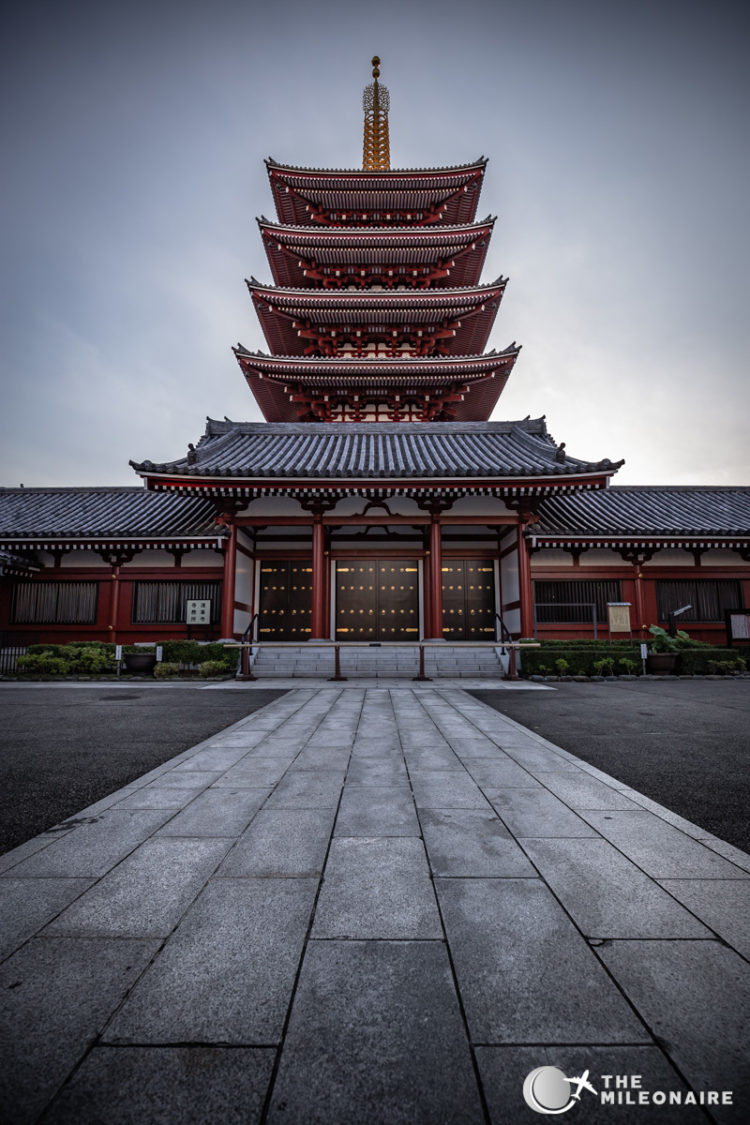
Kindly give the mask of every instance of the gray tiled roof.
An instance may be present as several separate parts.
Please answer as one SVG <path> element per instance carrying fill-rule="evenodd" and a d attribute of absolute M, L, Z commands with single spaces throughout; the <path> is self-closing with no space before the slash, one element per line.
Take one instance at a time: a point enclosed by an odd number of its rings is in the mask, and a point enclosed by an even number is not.
<path fill-rule="evenodd" d="M 175 494 L 148 492 L 143 487 L 103 488 L 0 488 L 0 541 L 40 539 L 56 536 L 96 538 L 119 537 L 157 538 L 166 537 L 172 538 L 217 535 L 223 533 L 214 523 L 214 508 L 209 499 Z"/>
<path fill-rule="evenodd" d="M 750 487 L 720 487 L 614 486 L 603 491 L 578 493 L 546 498 L 540 508 L 540 521 L 529 530 L 534 537 L 553 536 L 651 535 L 750 536 Z"/>
<path fill-rule="evenodd" d="M 219 422 L 210 420 L 194 455 L 166 464 L 130 462 L 141 474 L 231 478 L 347 479 L 438 478 L 455 477 L 502 478 L 564 476 L 611 472 L 620 467 L 607 460 L 591 463 L 566 456 L 562 462 L 556 459 L 557 445 L 547 433 L 544 419 L 511 422 L 437 423 L 252 423 Z"/>

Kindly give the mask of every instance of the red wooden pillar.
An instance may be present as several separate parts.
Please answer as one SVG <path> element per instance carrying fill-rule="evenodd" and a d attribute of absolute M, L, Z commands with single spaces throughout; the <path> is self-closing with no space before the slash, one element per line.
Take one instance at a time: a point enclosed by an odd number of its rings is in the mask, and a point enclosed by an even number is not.
<path fill-rule="evenodd" d="M 221 624 L 221 638 L 229 639 L 234 637 L 234 612 L 236 569 L 237 530 L 235 524 L 230 523 L 230 536 L 225 546 L 224 561 L 223 590 Z"/>
<path fill-rule="evenodd" d="M 120 564 L 112 564 L 111 578 L 110 621 L 108 627 L 108 639 L 110 643 L 117 644 L 117 628 L 119 609 L 119 603 L 120 587 L 119 582 L 120 568 Z"/>
<path fill-rule="evenodd" d="M 646 635 L 644 631 L 646 627 L 644 612 L 644 606 L 642 578 L 640 567 L 640 563 L 636 561 L 633 565 L 634 595 L 634 614 L 635 620 L 631 622 L 633 630 L 638 637 Z"/>
<path fill-rule="evenodd" d="M 517 546 L 519 591 L 521 626 L 521 637 L 533 637 L 534 627 L 534 621 L 533 590 L 531 576 L 530 556 L 527 542 L 524 536 L 526 525 L 522 520 L 517 527 Z"/>
<path fill-rule="evenodd" d="M 322 512 L 315 512 L 313 517 L 312 536 L 312 601 L 311 640 L 328 639 L 328 630 L 326 618 L 326 588 L 327 584 L 324 530 Z"/>
<path fill-rule="evenodd" d="M 430 627 L 429 635 L 430 639 L 443 639 L 443 610 L 442 587 L 442 550 L 440 512 L 433 510 L 431 514 L 429 570 L 430 574 Z"/>

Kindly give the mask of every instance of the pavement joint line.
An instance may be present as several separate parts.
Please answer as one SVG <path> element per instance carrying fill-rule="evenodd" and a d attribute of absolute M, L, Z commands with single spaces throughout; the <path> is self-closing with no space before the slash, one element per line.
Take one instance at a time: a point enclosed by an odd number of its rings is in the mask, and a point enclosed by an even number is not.
<path fill-rule="evenodd" d="M 169 941 L 182 922 L 188 912 L 192 907 L 211 879 L 216 877 L 215 874 L 219 867 L 229 856 L 238 842 L 250 826 L 260 810 L 257 810 L 243 831 L 235 840 L 235 844 L 218 860 L 213 873 L 205 879 L 188 905 L 181 913 L 168 934 L 160 943 L 158 948 L 122 998 L 119 1004 L 111 1011 L 96 1035 L 73 1069 L 55 1093 L 53 1098 L 57 1096 L 70 1082 L 75 1074 L 83 1064 L 95 1047 L 100 1046 L 108 1028 L 130 998 L 137 986 L 149 970 L 155 963 Z M 340 691 L 334 697 L 320 721 L 310 733 L 311 738 L 329 712 L 331 708 L 339 697 Z M 247 724 L 247 717 L 239 722 Z M 221 1046 L 219 1042 L 211 1044 L 213 1046 Z M 276 730 L 279 726 L 274 726 L 271 730 Z M 281 702 L 279 700 L 275 700 L 271 703 Z M 296 714 L 297 708 L 291 714 Z"/>
<path fill-rule="evenodd" d="M 646 872 L 629 856 L 614 844 L 597 832 L 598 838 L 610 843 L 625 859 L 643 874 L 646 879 L 660 887 L 661 891 L 666 891 L 669 896 L 678 906 L 689 914 L 709 931 L 709 935 L 705 937 L 695 937 L 691 938 L 685 937 L 651 937 L 632 939 L 619 935 L 615 938 L 604 938 L 600 939 L 594 935 L 586 935 L 576 919 L 539 869 L 533 858 L 523 844 L 523 839 L 532 839 L 532 837 L 517 836 L 503 820 L 495 808 L 491 806 L 510 833 L 511 837 L 515 839 L 538 874 L 539 878 L 578 932 L 586 944 L 597 957 L 599 962 L 617 990 L 628 1005 L 636 1017 L 646 1028 L 654 1043 L 661 1051 L 665 1059 L 679 1071 L 676 1063 L 668 1053 L 662 1049 L 661 1041 L 655 1030 L 650 1027 L 644 1017 L 627 994 L 624 988 L 617 979 L 611 969 L 597 952 L 602 945 L 608 946 L 620 941 L 629 940 L 629 941 L 648 942 L 658 941 L 665 942 L 698 942 L 702 944 L 711 943 L 717 943 L 732 950 L 738 956 L 744 960 L 748 960 L 716 932 L 714 928 L 683 903 L 670 894 L 668 888 L 662 887 L 655 877 Z M 456 706 L 456 710 L 463 714 L 464 718 L 477 729 L 481 729 L 470 717 Z M 488 710 L 490 717 L 498 713 L 479 701 L 473 701 L 480 704 L 482 708 Z M 453 966 L 453 961 L 449 945 L 449 956 L 457 987 L 457 980 Z M 691 1083 L 686 1076 L 681 1075 L 689 1087 Z M 567 752 L 569 758 L 577 764 L 575 757 Z M 443 921 L 442 911 L 438 899 L 438 905 L 441 915 L 441 924 Z M 502 746 L 493 739 L 500 750 L 505 752 Z M 514 722 L 513 725 L 525 730 L 521 725 Z M 474 1059 L 474 1047 L 472 1043 L 472 1056 Z M 562 839 L 567 837 L 555 836 L 554 838 Z M 482 792 L 481 785 L 475 782 Z M 480 1082 L 480 1090 L 483 1088 Z M 440 689 L 435 689 L 437 693 Z M 505 719 L 505 715 L 500 718 Z M 596 940 L 596 944 L 591 943 Z"/>
<path fill-rule="evenodd" d="M 428 872 L 446 948 L 452 983 L 469 1052 L 475 1082 L 482 1112 L 486 1125 L 491 1125 L 491 1116 L 474 1044 L 473 1044 L 463 995 L 459 983 L 452 949 L 448 938 L 443 911 L 435 883 L 435 878 L 431 863 L 422 825 L 421 811 L 417 805 L 413 790 L 410 771 L 400 734 L 399 734 L 405 766 L 409 780 L 427 861 Z M 391 706 L 395 715 L 396 711 L 391 695 Z M 424 703 L 420 700 L 420 704 L 425 712 Z M 464 766 L 464 772 L 468 775 Z"/>
<path fill-rule="evenodd" d="M 709 836 L 704 829 L 682 817 L 642 794 L 630 786 L 626 786 L 629 795 L 631 791 L 638 796 L 638 804 L 646 811 L 650 812 L 673 828 L 681 832 L 690 839 L 703 844 L 708 850 L 712 851 L 716 850 L 707 843 Z M 489 716 L 498 715 L 503 722 L 510 723 L 520 731 L 527 732 L 531 739 L 541 742 L 548 748 L 564 756 L 566 760 L 577 766 L 585 773 L 590 774 L 595 770 L 597 778 L 605 784 L 609 784 L 610 788 L 616 789 L 616 780 L 595 767 L 591 766 L 568 751 L 556 746 L 552 743 L 524 727 L 520 724 L 504 715 L 496 712 L 486 704 L 479 700 L 472 700 L 477 706 L 489 712 Z M 688 826 L 694 831 L 695 835 L 688 833 L 686 829 L 681 827 L 673 822 L 672 818 L 678 817 L 682 824 Z M 726 859 L 741 871 L 743 870 L 739 864 L 721 854 L 721 858 Z M 741 849 L 735 849 L 750 865 L 750 857 L 741 852 Z M 509 753 L 498 743 L 496 739 L 492 739 L 504 753 Z M 714 837 L 715 841 L 725 846 L 725 842 Z M 522 768 L 526 768 L 519 761 L 517 764 Z M 655 878 L 645 871 L 649 878 Z M 590 811 L 596 811 L 592 809 L 590 810 L 581 810 L 581 812 Z M 554 772 L 552 771 L 539 771 L 542 772 Z M 714 878 L 721 878 L 721 876 L 717 876 Z M 738 875 L 737 878 L 744 878 Z M 477 729 L 481 730 L 481 728 L 477 726 Z M 635 797 L 630 798 L 635 801 Z M 610 811 L 608 810 L 598 810 L 601 811 Z M 487 737 L 493 737 L 487 734 Z M 615 790 L 619 792 L 622 790 Z"/>
<path fill-rule="evenodd" d="M 334 836 L 336 823 L 340 808 L 353 749 L 366 701 L 366 693 L 362 693 L 355 733 L 352 742 L 334 816 L 332 820 L 326 850 L 318 878 L 318 883 L 309 916 L 308 923 L 290 992 L 289 998 L 261 1112 L 258 1125 L 266 1125 L 275 1088 L 301 974 L 312 932 L 319 898 L 325 879 L 325 873 Z M 344 692 L 341 688 L 337 699 L 344 698 Z"/>

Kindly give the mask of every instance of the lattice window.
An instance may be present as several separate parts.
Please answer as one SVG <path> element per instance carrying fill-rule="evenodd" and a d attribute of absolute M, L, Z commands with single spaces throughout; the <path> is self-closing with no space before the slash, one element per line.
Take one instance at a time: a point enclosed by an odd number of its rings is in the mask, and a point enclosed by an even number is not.
<path fill-rule="evenodd" d="M 622 601 L 621 584 L 618 580 L 564 580 L 562 581 L 535 581 L 535 594 L 537 621 L 542 624 L 551 623 L 564 623 L 568 624 L 591 623 L 593 619 L 593 607 L 596 607 L 596 620 L 603 624 L 607 619 L 607 602 Z"/>
<path fill-rule="evenodd" d="M 221 614 L 221 582 L 153 581 L 136 581 L 134 585 L 132 619 L 132 624 L 148 624 L 163 623 L 180 624 L 186 622 L 186 601 L 191 600 L 211 600 L 211 624 L 219 623 Z"/>
<path fill-rule="evenodd" d="M 669 613 L 689 604 L 692 608 L 681 614 L 677 621 L 678 626 L 688 622 L 697 622 L 724 621 L 726 610 L 742 608 L 740 582 L 736 580 L 725 580 L 701 579 L 681 580 L 660 580 L 656 582 L 657 592 L 658 616 L 660 621 L 667 621 Z"/>
<path fill-rule="evenodd" d="M 96 619 L 99 582 L 63 582 L 41 581 L 37 582 L 18 582 L 14 584 L 12 619 L 17 624 L 95 624 Z"/>

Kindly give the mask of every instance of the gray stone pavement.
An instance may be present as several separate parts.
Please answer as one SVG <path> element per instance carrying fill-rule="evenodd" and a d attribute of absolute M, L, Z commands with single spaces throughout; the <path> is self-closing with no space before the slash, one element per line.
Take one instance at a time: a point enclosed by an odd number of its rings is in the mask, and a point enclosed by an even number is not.
<path fill-rule="evenodd" d="M 555 1066 L 594 1085 L 572 1104 L 570 1122 L 745 1122 L 750 1104 L 750 858 L 486 706 L 449 681 L 415 685 L 397 681 L 301 686 L 0 859 L 1 1034 L 0 1119 L 10 1125 L 222 1124 L 369 1125 L 539 1122 L 523 1099 L 524 1078 L 538 1067 Z"/>

